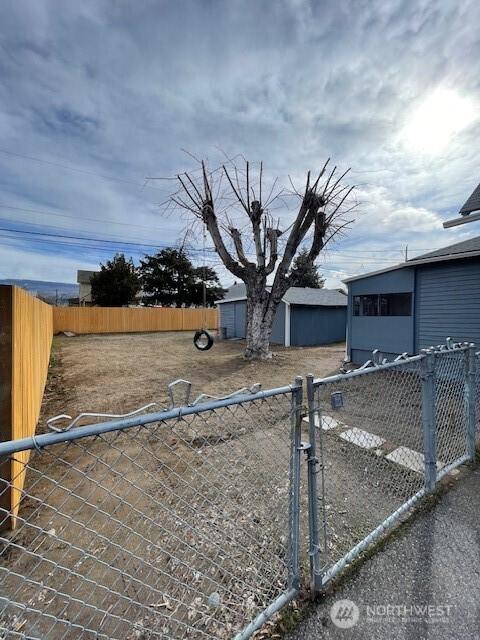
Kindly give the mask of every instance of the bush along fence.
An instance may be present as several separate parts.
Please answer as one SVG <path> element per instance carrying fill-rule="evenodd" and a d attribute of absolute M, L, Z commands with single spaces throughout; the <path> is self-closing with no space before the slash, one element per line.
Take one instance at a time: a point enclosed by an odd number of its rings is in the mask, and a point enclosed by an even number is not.
<path fill-rule="evenodd" d="M 54 421 L 55 432 L 0 444 L 0 460 L 9 464 L 19 457 L 27 475 L 16 529 L 1 536 L 0 575 L 0 627 L 8 637 L 55 638 L 225 638 L 246 639 L 296 596 L 309 580 L 314 590 L 320 590 L 414 507 L 447 473 L 475 456 L 475 446 L 480 364 L 473 345 L 452 345 L 388 363 L 375 360 L 368 367 L 323 379 L 307 378 L 305 398 L 301 378 L 282 388 L 261 391 L 255 386 L 223 398 L 201 397 L 175 405 L 174 396 L 184 381 L 172 386 L 171 406 L 162 411 L 84 425 L 72 419 L 63 429 Z M 0 523 L 12 518 L 8 507 L 0 510 Z M 25 451 L 33 454 L 26 463 L 22 455 Z M 7 491 L 11 484 L 5 481 L 0 491 Z"/>

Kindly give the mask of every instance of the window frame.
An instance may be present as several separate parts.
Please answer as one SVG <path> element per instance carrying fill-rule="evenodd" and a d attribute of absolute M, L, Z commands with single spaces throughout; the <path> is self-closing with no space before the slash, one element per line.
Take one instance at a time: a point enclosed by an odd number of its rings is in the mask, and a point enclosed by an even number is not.
<path fill-rule="evenodd" d="M 413 313 L 413 292 L 405 291 L 401 292 L 373 293 L 352 295 L 352 315 L 355 317 L 394 317 L 401 318 L 412 317 Z M 386 306 L 387 310 L 392 308 L 395 302 L 391 300 L 392 296 L 408 296 L 408 304 L 405 299 L 403 304 L 409 306 L 409 314 L 389 313 L 382 313 L 382 297 L 388 301 L 384 306 Z M 366 299 L 376 298 L 376 302 L 373 303 L 373 308 L 376 309 L 376 313 L 365 313 L 365 305 Z M 389 297 L 391 302 L 388 302 Z"/>

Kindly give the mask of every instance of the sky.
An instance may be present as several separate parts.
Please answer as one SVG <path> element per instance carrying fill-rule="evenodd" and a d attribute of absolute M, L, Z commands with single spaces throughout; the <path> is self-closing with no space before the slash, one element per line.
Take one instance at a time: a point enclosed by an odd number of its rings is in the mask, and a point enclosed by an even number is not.
<path fill-rule="evenodd" d="M 328 157 L 341 169 L 351 168 L 349 183 L 355 185 L 355 220 L 348 233 L 323 252 L 317 261 L 329 287 L 337 287 L 345 277 L 386 267 L 408 258 L 480 234 L 480 222 L 444 230 L 441 222 L 454 216 L 480 180 L 477 145 L 480 135 L 480 3 L 476 1 L 340 0 L 332 3 L 309 0 L 150 0 L 125 1 L 3 0 L 0 34 L 0 278 L 24 278 L 75 282 L 77 269 L 94 269 L 121 250 L 137 262 L 144 254 L 181 242 L 190 221 L 178 212 L 164 214 L 173 181 L 151 180 L 198 169 L 197 158 L 207 158 L 210 165 L 235 156 L 263 163 L 266 181 L 279 177 L 277 185 L 303 184 L 307 170 L 318 171 Z M 208 263 L 217 268 L 225 286 L 233 281 L 212 251 L 205 252 Z M 192 258 L 199 265 L 204 256 L 199 235 L 188 243 Z"/>

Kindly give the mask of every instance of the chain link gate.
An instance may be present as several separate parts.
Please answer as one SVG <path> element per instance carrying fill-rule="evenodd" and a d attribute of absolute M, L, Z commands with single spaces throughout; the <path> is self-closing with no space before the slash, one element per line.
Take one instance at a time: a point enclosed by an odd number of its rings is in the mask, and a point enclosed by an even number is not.
<path fill-rule="evenodd" d="M 473 345 L 449 343 L 412 357 L 400 356 L 393 362 L 369 362 L 360 369 L 322 379 L 307 376 L 308 417 L 310 446 L 309 453 L 309 502 L 311 577 L 312 589 L 321 590 L 391 527 L 402 519 L 420 499 L 433 490 L 442 478 L 464 462 L 475 459 L 476 406 L 479 401 L 480 372 L 476 364 L 480 357 Z"/>
<path fill-rule="evenodd" d="M 16 490 L 13 476 L 0 487 L 0 624 L 1 638 L 163 638 L 246 638 L 299 592 L 300 481 L 302 380 L 298 378 L 291 386 L 221 399 L 147 415 L 136 416 L 0 444 L 0 463 L 14 474 L 26 473 L 24 489 Z"/>
<path fill-rule="evenodd" d="M 246 640 L 300 591 L 302 561 L 310 561 L 311 591 L 320 590 L 397 522 L 450 471 L 475 456 L 475 440 L 480 436 L 480 354 L 473 345 L 450 345 L 391 362 L 376 360 L 357 370 L 321 379 L 307 376 L 307 413 L 303 406 L 302 378 L 288 386 L 263 392 L 253 387 L 219 400 L 201 396 L 191 404 L 145 415 L 137 415 L 79 427 L 77 417 L 65 430 L 0 444 L 0 466 L 10 470 L 10 480 L 0 481 L 0 638 L 104 639 L 193 638 Z M 25 474 L 23 490 L 15 479 Z M 308 516 L 308 528 L 301 526 L 302 516 Z"/>

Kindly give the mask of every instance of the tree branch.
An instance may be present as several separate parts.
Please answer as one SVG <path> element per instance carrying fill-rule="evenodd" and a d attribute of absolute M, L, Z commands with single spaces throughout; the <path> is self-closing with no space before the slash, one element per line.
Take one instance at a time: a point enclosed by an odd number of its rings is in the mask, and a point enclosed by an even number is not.
<path fill-rule="evenodd" d="M 270 275 L 274 270 L 278 259 L 278 238 L 281 234 L 279 230 L 271 227 L 266 229 L 265 235 L 268 240 L 270 249 L 270 256 L 269 261 L 266 268 L 266 276 Z"/>
<path fill-rule="evenodd" d="M 202 208 L 202 219 L 206 225 L 214 244 L 216 250 L 226 268 L 233 274 L 242 279 L 246 278 L 246 270 L 231 256 L 226 247 L 219 229 L 218 222 L 214 212 L 212 204 L 209 202 L 205 202 Z"/>
<path fill-rule="evenodd" d="M 223 169 L 226 176 L 231 187 L 233 192 L 245 211 L 249 214 L 249 211 L 241 195 L 234 186 L 229 174 L 225 166 L 226 165 L 223 165 Z"/>
<path fill-rule="evenodd" d="M 230 227 L 229 231 L 234 243 L 238 258 L 241 264 L 248 269 L 255 268 L 255 266 L 252 262 L 248 261 L 244 251 L 242 239 L 240 231 L 236 228 Z"/>

